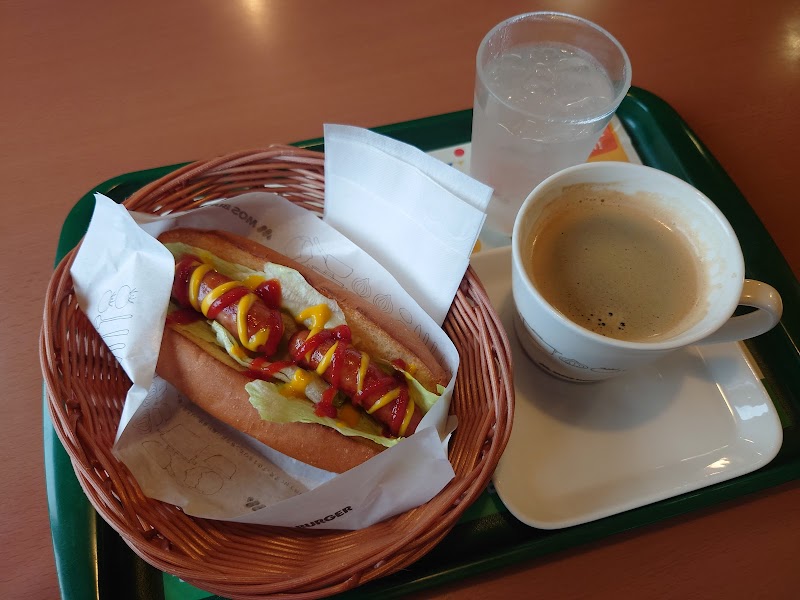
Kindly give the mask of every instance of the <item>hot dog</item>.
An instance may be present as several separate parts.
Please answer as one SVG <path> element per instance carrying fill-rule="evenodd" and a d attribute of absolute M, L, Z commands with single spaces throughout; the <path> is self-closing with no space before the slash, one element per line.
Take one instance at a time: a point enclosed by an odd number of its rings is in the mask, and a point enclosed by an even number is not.
<path fill-rule="evenodd" d="M 175 255 L 176 265 L 171 304 L 156 371 L 206 412 L 281 452 L 321 469 L 344 472 L 415 432 L 420 420 L 450 376 L 416 335 L 396 322 L 386 323 L 386 317 L 371 305 L 313 270 L 255 242 L 226 232 L 174 229 L 158 237 Z"/>

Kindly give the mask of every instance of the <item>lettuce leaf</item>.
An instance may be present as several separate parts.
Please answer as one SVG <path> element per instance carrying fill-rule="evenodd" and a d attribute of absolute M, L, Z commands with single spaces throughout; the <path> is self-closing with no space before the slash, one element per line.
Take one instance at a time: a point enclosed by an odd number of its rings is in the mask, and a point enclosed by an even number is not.
<path fill-rule="evenodd" d="M 427 413 L 436 402 L 445 389 L 443 386 L 437 384 L 437 388 L 438 394 L 433 393 L 428 390 L 416 379 L 409 373 L 402 369 L 396 369 L 403 373 L 408 384 L 409 388 L 409 394 L 412 400 L 422 409 L 423 413 Z"/>
<path fill-rule="evenodd" d="M 239 363 L 236 359 L 234 355 L 227 351 L 224 345 L 220 343 L 212 325 L 206 319 L 201 319 L 192 323 L 173 326 L 176 331 L 188 338 L 212 356 L 227 366 L 235 370 L 243 370 L 248 367 Z M 177 308 L 174 304 L 170 303 L 169 313 Z"/>
<path fill-rule="evenodd" d="M 357 436 L 372 440 L 378 444 L 388 448 L 396 444 L 400 440 L 381 436 L 381 430 L 374 422 L 368 421 L 366 417 L 362 418 L 358 425 L 358 429 L 350 427 L 336 419 L 315 415 L 314 406 L 311 402 L 302 399 L 283 396 L 278 385 L 260 380 L 255 380 L 248 383 L 245 387 L 250 397 L 250 402 L 258 411 L 261 418 L 265 420 L 277 423 L 290 423 L 294 422 L 309 423 L 317 423 L 330 427 L 347 436 Z"/>

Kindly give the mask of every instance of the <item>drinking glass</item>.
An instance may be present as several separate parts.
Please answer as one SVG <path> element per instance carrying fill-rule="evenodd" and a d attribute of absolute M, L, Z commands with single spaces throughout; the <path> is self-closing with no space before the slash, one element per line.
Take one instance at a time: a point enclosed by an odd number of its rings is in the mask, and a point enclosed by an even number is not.
<path fill-rule="evenodd" d="M 554 12 L 533 12 L 512 17 L 495 26 L 482 40 L 477 55 L 470 172 L 473 177 L 494 188 L 494 194 L 488 207 L 486 230 L 510 237 L 516 215 L 523 201 L 537 184 L 557 171 L 586 161 L 598 139 L 630 87 L 631 67 L 626 51 L 613 36 L 592 22 L 576 16 Z"/>

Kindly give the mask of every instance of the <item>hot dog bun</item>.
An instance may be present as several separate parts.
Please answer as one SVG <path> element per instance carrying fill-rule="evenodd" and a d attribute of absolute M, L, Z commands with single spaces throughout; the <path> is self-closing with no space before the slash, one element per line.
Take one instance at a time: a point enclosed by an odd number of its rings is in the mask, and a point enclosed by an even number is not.
<path fill-rule="evenodd" d="M 171 383 L 195 404 L 211 415 L 282 453 L 322 469 L 334 472 L 343 472 L 365 461 L 385 448 L 365 438 L 344 436 L 335 430 L 318 424 L 304 423 L 277 424 L 261 419 L 244 388 L 250 379 L 243 372 L 237 371 L 217 360 L 192 341 L 167 325 L 164 332 L 156 370 L 159 375 Z M 419 338 L 403 324 L 390 320 L 377 308 L 310 268 L 253 241 L 227 232 L 189 229 L 172 229 L 158 237 L 162 243 L 182 243 L 203 249 L 226 261 L 259 271 L 267 261 L 296 269 L 320 293 L 335 300 L 345 315 L 356 345 L 373 357 L 402 360 L 416 368 L 415 378 L 430 391 L 435 391 L 437 385 L 446 385 L 449 375 Z"/>

